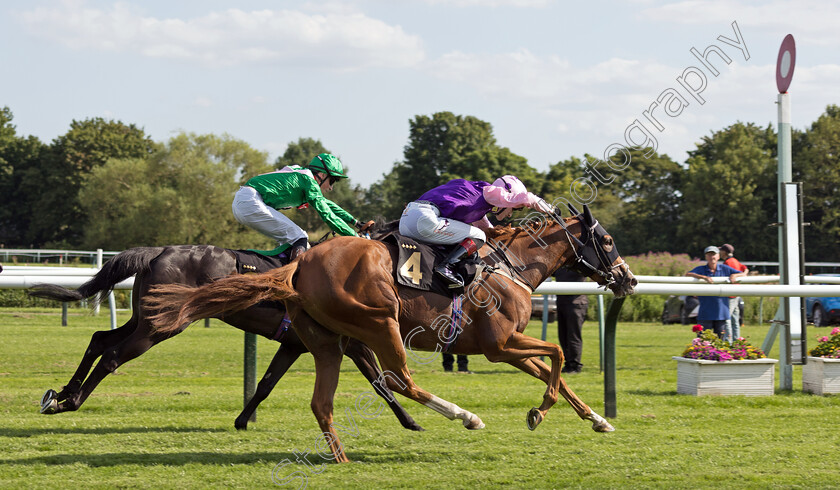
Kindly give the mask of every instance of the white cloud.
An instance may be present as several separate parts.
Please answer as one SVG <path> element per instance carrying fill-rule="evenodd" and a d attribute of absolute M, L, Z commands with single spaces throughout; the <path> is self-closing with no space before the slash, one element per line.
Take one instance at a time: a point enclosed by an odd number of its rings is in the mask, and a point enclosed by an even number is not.
<path fill-rule="evenodd" d="M 458 7 L 498 7 L 507 6 L 521 8 L 543 8 L 555 3 L 556 0 L 421 0 L 425 3 L 435 5 L 446 5 Z"/>
<path fill-rule="evenodd" d="M 55 40 L 74 49 L 136 53 L 148 57 L 192 60 L 215 66 L 224 66 L 245 63 L 286 63 L 321 66 L 336 69 L 350 69 L 377 66 L 399 67 L 415 65 L 424 59 L 424 53 L 420 38 L 406 33 L 400 26 L 394 26 L 357 12 L 332 10 L 322 14 L 288 10 L 241 11 L 235 8 L 188 19 L 145 17 L 137 8 L 125 3 L 116 3 L 106 9 L 93 8 L 80 1 L 64 1 L 57 7 L 39 7 L 19 14 L 19 18 L 34 36 Z"/>
<path fill-rule="evenodd" d="M 666 89 L 676 89 L 690 104 L 676 117 L 665 116 L 661 107 L 654 110 L 666 130 L 656 133 L 661 151 L 680 161 L 700 138 L 739 121 L 750 122 L 763 126 L 775 120 L 775 63 L 759 65 L 754 60 L 744 61 L 735 48 L 726 47 L 733 60 L 729 65 L 717 63 L 720 74 L 716 78 L 706 71 L 707 85 L 702 94 L 704 105 L 693 99 L 676 80 L 690 64 L 701 66 L 694 58 L 686 59 L 686 65 L 670 66 L 655 62 L 614 58 L 587 66 L 578 66 L 556 56 L 539 56 L 527 50 L 495 55 L 482 55 L 453 52 L 425 65 L 430 75 L 469 86 L 492 102 L 512 102 L 525 107 L 534 114 L 534 120 L 544 120 L 565 142 L 600 141 L 602 146 L 586 149 L 592 152 L 602 151 L 609 143 L 623 141 L 625 128 L 635 119 L 645 120 L 643 115 Z M 812 67 L 797 67 L 792 87 L 795 112 L 794 125 L 801 127 L 815 120 L 825 108 L 826 101 L 840 101 L 840 65 L 819 65 Z"/>
<path fill-rule="evenodd" d="M 840 16 L 840 3 L 821 0 L 800 0 L 794 3 L 787 0 L 776 0 L 758 3 L 741 0 L 687 0 L 644 9 L 637 14 L 640 18 L 677 24 L 713 24 L 737 22 L 741 26 L 748 25 L 752 28 L 764 28 L 793 33 L 796 39 L 815 45 L 840 45 L 840 34 L 837 29 L 837 20 Z M 732 31 L 726 35 L 734 39 Z"/>
<path fill-rule="evenodd" d="M 198 107 L 206 108 L 211 107 L 214 105 L 212 100 L 208 97 L 198 96 L 193 100 L 193 104 Z"/>
<path fill-rule="evenodd" d="M 623 87 L 623 97 L 650 90 L 651 80 L 662 79 L 679 74 L 675 69 L 660 64 L 615 58 L 586 67 L 573 66 L 568 61 L 557 56 L 538 56 L 525 49 L 516 52 L 490 55 L 480 55 L 457 52 L 449 53 L 426 65 L 427 71 L 436 77 L 469 85 L 487 96 L 533 99 L 546 103 L 560 99 L 572 99 L 577 103 L 600 101 L 607 106 L 612 103 L 603 96 L 604 92 L 615 94 L 615 87 Z M 600 90 L 606 87 L 611 89 L 606 91 Z"/>

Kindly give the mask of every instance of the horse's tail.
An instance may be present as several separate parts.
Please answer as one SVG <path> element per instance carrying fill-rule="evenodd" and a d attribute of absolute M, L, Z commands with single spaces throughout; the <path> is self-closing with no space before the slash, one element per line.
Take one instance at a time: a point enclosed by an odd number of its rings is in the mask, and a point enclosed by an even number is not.
<path fill-rule="evenodd" d="M 142 302 L 145 306 L 159 311 L 149 317 L 156 331 L 163 333 L 171 332 L 200 319 L 214 317 L 243 310 L 265 300 L 281 301 L 298 299 L 298 295 L 294 288 L 293 277 L 297 271 L 299 262 L 296 261 L 288 265 L 260 274 L 249 274 L 229 276 L 199 287 L 193 287 L 177 284 L 162 284 L 152 288 Z"/>
<path fill-rule="evenodd" d="M 151 261 L 162 253 L 165 247 L 137 247 L 122 252 L 107 261 L 99 271 L 88 281 L 75 290 L 52 284 L 35 284 L 27 291 L 30 296 L 67 302 L 79 301 L 101 293 L 94 301 L 94 306 L 113 289 L 115 285 L 136 274 L 148 269 Z"/>

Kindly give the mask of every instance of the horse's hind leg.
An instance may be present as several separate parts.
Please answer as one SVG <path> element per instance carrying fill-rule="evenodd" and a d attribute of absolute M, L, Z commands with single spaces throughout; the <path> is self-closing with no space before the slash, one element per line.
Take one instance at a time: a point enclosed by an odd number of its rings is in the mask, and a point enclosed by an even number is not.
<path fill-rule="evenodd" d="M 121 365 L 143 354 L 160 341 L 170 338 L 183 330 L 185 327 L 164 335 L 155 335 L 150 333 L 147 328 L 137 328 L 134 333 L 117 345 L 109 348 L 104 351 L 99 361 L 85 380 L 79 391 L 58 404 L 58 411 L 75 411 L 85 402 L 92 392 L 105 377 L 113 372 Z"/>
<path fill-rule="evenodd" d="M 288 339 L 293 336 L 291 331 L 290 331 L 278 349 L 263 377 L 258 384 L 254 395 L 248 402 L 241 413 L 235 420 L 235 428 L 241 430 L 247 429 L 247 425 L 260 403 L 266 399 L 282 376 L 286 373 L 288 369 L 299 357 L 303 353 L 307 352 L 306 348 L 295 335 L 294 340 Z"/>
<path fill-rule="evenodd" d="M 117 345 L 134 332 L 137 324 L 135 317 L 133 317 L 122 326 L 114 330 L 98 331 L 94 333 L 79 365 L 68 383 L 58 393 L 51 389 L 47 390 L 42 397 L 40 410 L 42 414 L 53 414 L 67 411 L 66 404 L 62 406 L 60 402 L 77 395 L 81 389 L 83 383 L 95 361 L 104 351 Z"/>
<path fill-rule="evenodd" d="M 420 426 L 415 421 L 394 397 L 392 392 L 381 380 L 382 374 L 377 365 L 376 359 L 372 351 L 363 343 L 357 340 L 350 338 L 346 338 L 348 343 L 344 353 L 353 360 L 359 370 L 371 384 L 379 395 L 384 399 L 404 428 L 417 431 L 425 430 Z"/>
<path fill-rule="evenodd" d="M 409 373 L 406 362 L 407 357 L 399 331 L 399 326 L 396 319 L 390 318 L 370 319 L 365 322 L 365 327 L 356 331 L 360 339 L 372 349 L 381 363 L 383 370 L 382 376 L 386 384 L 391 390 L 418 402 L 434 410 L 450 419 L 460 419 L 465 427 L 469 429 L 484 429 L 484 424 L 478 416 L 432 394 L 424 390 L 415 384 Z M 372 326 L 373 322 L 379 325 Z"/>
<path fill-rule="evenodd" d="M 316 322 L 298 307 L 290 305 L 289 310 L 293 324 L 299 336 L 313 355 L 316 369 L 316 378 L 311 407 L 327 444 L 331 451 L 334 459 L 337 463 L 349 462 L 333 424 L 333 401 L 338 382 L 343 353 L 339 344 L 339 336 L 327 330 Z"/>

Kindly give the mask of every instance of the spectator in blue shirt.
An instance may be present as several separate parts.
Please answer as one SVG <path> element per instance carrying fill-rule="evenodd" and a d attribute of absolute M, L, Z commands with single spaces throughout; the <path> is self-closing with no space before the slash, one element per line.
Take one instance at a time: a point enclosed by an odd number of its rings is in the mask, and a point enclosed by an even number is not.
<path fill-rule="evenodd" d="M 718 336 L 723 338 L 726 325 L 730 317 L 729 297 L 707 296 L 698 296 L 699 304 L 698 321 L 704 330 L 713 329 Z M 714 277 L 728 277 L 730 283 L 735 284 L 738 277 L 743 277 L 747 274 L 719 262 L 719 249 L 715 246 L 708 246 L 704 251 L 707 264 L 696 267 L 685 274 L 686 276 L 700 279 L 712 284 Z"/>

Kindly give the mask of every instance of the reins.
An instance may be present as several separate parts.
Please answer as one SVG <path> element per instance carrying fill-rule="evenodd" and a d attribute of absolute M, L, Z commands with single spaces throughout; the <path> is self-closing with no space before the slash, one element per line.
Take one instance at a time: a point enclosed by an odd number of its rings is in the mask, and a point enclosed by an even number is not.
<path fill-rule="evenodd" d="M 533 292 L 536 287 L 530 284 L 530 282 L 519 271 L 517 267 L 513 266 L 508 256 L 502 247 L 497 247 L 493 241 L 488 240 L 486 244 L 493 249 L 492 254 L 497 254 L 503 264 L 511 273 L 507 273 L 494 266 L 488 266 L 489 272 L 499 274 L 509 278 L 517 284 L 528 290 L 529 294 Z"/>
<path fill-rule="evenodd" d="M 596 274 L 603 278 L 604 282 L 602 286 L 606 289 L 616 282 L 613 271 L 625 263 L 623 259 L 614 265 L 610 263 L 602 244 L 593 243 L 595 235 L 595 229 L 600 225 L 597 219 L 588 227 L 584 225 L 583 215 L 578 212 L 576 217 L 587 235 L 583 241 L 571 232 L 562 216 L 558 213 L 556 207 L 544 203 L 545 214 L 551 217 L 563 230 L 575 257 L 573 263 L 566 265 L 566 267 L 586 277 Z M 497 247 L 491 240 L 486 244 L 491 247 L 511 274 L 506 274 L 496 268 L 491 268 L 490 272 L 495 272 L 507 276 L 515 282 L 532 292 L 537 288 L 512 264 L 503 247 Z M 583 251 L 591 247 L 601 267 L 597 267 L 587 260 Z"/>
<path fill-rule="evenodd" d="M 613 271 L 625 263 L 623 257 L 619 263 L 612 265 L 610 264 L 601 244 L 593 244 L 592 249 L 593 249 L 600 264 L 606 270 L 601 270 L 593 265 L 580 253 L 593 239 L 595 235 L 594 231 L 599 224 L 597 218 L 588 228 L 584 227 L 587 231 L 586 243 L 573 235 L 565 224 L 565 220 L 558 214 L 555 206 L 550 206 L 548 214 L 561 226 L 565 233 L 575 255 L 575 262 L 569 268 L 582 275 L 589 276 L 593 274 L 597 274 L 603 278 L 606 283 L 602 285 L 606 289 L 616 282 Z M 578 214 L 577 218 L 583 226 L 582 214 Z M 573 240 L 579 245 L 579 249 L 574 247 Z"/>

